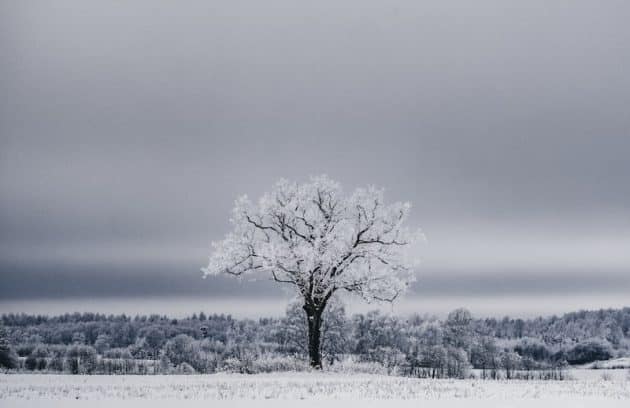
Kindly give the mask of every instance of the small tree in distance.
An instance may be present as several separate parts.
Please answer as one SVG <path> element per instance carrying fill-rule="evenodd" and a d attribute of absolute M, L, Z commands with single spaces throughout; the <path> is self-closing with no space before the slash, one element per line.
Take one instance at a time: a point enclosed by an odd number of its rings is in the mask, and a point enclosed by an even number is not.
<path fill-rule="evenodd" d="M 270 193 L 264 194 L 255 205 L 245 195 L 236 201 L 231 220 L 233 230 L 221 241 L 214 243 L 208 266 L 203 269 L 204 276 L 222 274 L 241 276 L 257 272 L 265 274 L 277 282 L 292 285 L 302 300 L 308 326 L 308 342 L 310 365 L 315 368 L 322 368 L 320 351 L 322 315 L 331 297 L 338 292 L 354 293 L 369 302 L 378 301 L 393 302 L 406 288 L 413 279 L 413 268 L 418 260 L 407 249 L 422 236 L 419 232 L 412 231 L 404 226 L 410 207 L 409 203 L 384 204 L 383 190 L 373 187 L 359 188 L 349 195 L 343 193 L 340 184 L 323 175 L 302 184 L 280 180 Z"/>
<path fill-rule="evenodd" d="M 14 350 L 12 349 L 9 340 L 8 333 L 0 321 L 0 367 L 5 367 L 11 369 L 18 367 L 18 357 Z"/>

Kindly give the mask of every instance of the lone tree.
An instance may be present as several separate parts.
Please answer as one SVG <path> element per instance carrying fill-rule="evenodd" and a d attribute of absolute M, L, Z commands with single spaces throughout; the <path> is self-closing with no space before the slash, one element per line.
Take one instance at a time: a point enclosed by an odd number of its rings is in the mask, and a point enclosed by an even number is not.
<path fill-rule="evenodd" d="M 246 274 L 261 273 L 278 282 L 294 286 L 303 303 L 308 325 L 308 346 L 310 365 L 315 368 L 322 368 L 320 347 L 322 315 L 332 295 L 341 291 L 356 294 L 368 302 L 375 301 L 393 302 L 414 278 L 412 269 L 416 261 L 407 249 L 422 235 L 403 226 L 410 209 L 410 203 L 384 204 L 383 190 L 373 187 L 359 188 L 349 195 L 343 193 L 340 184 L 322 175 L 302 184 L 281 180 L 254 205 L 245 195 L 236 201 L 231 220 L 234 229 L 222 241 L 214 242 L 208 266 L 202 270 L 205 276 L 223 273 L 239 277 Z"/>

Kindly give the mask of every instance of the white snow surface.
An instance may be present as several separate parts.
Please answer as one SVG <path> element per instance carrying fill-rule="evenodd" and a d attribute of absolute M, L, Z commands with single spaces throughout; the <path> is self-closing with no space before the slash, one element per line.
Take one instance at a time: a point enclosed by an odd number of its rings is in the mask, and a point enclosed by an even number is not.
<path fill-rule="evenodd" d="M 630 357 L 623 357 L 621 358 L 593 362 L 583 365 L 582 368 L 587 369 L 630 369 Z"/>
<path fill-rule="evenodd" d="M 326 400 L 327 408 L 347 405 L 347 400 L 371 400 L 362 405 L 366 407 L 405 406 L 417 406 L 417 400 L 431 400 L 431 406 L 442 407 L 464 406 L 468 407 L 491 406 L 518 407 L 534 405 L 538 408 L 565 405 L 571 406 L 624 407 L 630 406 L 630 379 L 618 377 L 606 380 L 598 378 L 562 381 L 533 381 L 456 380 L 452 379 L 436 380 L 375 375 L 324 373 L 281 373 L 252 375 L 222 374 L 207 375 L 131 376 L 16 374 L 0 374 L 0 407 L 33 407 L 114 406 L 153 407 L 178 405 L 184 407 L 208 406 L 209 400 L 213 407 L 232 406 L 270 406 L 315 407 L 318 401 Z"/>

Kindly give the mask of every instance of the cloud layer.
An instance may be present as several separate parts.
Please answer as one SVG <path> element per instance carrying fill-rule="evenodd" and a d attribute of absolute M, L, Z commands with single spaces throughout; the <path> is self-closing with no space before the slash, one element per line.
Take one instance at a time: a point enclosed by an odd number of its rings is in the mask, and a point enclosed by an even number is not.
<path fill-rule="evenodd" d="M 414 205 L 412 222 L 423 228 L 429 240 L 422 255 L 425 261 L 415 293 L 436 296 L 463 296 L 467 289 L 476 294 L 516 293 L 533 296 L 546 292 L 630 294 L 630 182 L 629 139 L 630 68 L 628 2 L 534 2 L 518 5 L 501 2 L 322 1 L 308 5 L 276 0 L 263 4 L 255 1 L 174 3 L 141 1 L 98 5 L 73 0 L 35 7 L 23 2 L 2 5 L 0 83 L 4 96 L 0 101 L 0 245 L 1 298 L 20 299 L 123 294 L 127 296 L 224 294 L 230 282 L 197 280 L 210 243 L 226 233 L 232 200 L 244 192 L 256 198 L 281 176 L 301 180 L 312 174 L 326 173 L 349 188 L 367 184 L 385 186 L 390 200 L 410 200 Z M 244 285 L 226 292 L 237 297 L 240 291 L 273 296 L 275 288 Z"/>

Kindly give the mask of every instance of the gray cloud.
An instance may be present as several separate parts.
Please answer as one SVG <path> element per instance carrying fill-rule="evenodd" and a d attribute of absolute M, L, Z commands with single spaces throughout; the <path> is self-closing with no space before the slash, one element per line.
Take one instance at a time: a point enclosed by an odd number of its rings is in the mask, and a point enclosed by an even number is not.
<path fill-rule="evenodd" d="M 385 186 L 390 199 L 413 201 L 413 222 L 423 227 L 428 237 L 419 292 L 456 296 L 469 287 L 476 293 L 508 292 L 539 293 L 541 288 L 523 275 L 539 277 L 540 286 L 576 292 L 617 290 L 628 294 L 630 226 L 629 95 L 628 2 L 502 2 L 324 1 L 309 5 L 279 0 L 270 2 L 195 2 L 184 5 L 143 1 L 96 5 L 74 0 L 35 6 L 20 2 L 2 5 L 0 43 L 0 90 L 0 266 L 3 282 L 0 297 L 31 297 L 84 292 L 146 296 L 157 293 L 215 293 L 196 280 L 210 241 L 225 234 L 232 200 L 242 193 L 257 197 L 279 177 L 302 178 L 325 172 L 349 188 L 370 183 Z M 149 285 L 152 270 L 160 277 Z M 245 285 L 237 290 L 260 292 Z M 217 292 L 227 288 L 216 282 Z"/>
<path fill-rule="evenodd" d="M 0 290 L 0 299 L 57 299 L 101 297 L 114 298 L 139 298 L 155 296 L 205 297 L 209 299 L 222 298 L 233 298 L 237 300 L 257 298 L 284 298 L 293 294 L 289 286 L 279 286 L 269 280 L 239 281 L 224 277 L 218 277 L 202 280 L 200 272 L 195 271 L 195 265 L 191 262 L 174 265 L 144 265 L 140 266 L 91 264 L 71 265 L 56 264 L 54 268 L 28 265 L 3 264 L 3 284 Z M 418 282 L 412 285 L 408 294 L 408 298 L 439 297 L 459 297 L 463 299 L 473 296 L 510 296 L 523 294 L 536 295 L 571 294 L 625 294 L 630 286 L 630 275 L 624 272 L 598 269 L 580 270 L 570 269 L 564 270 L 534 271 L 527 269 L 512 268 L 504 270 L 460 271 L 454 270 L 422 270 Z"/>

